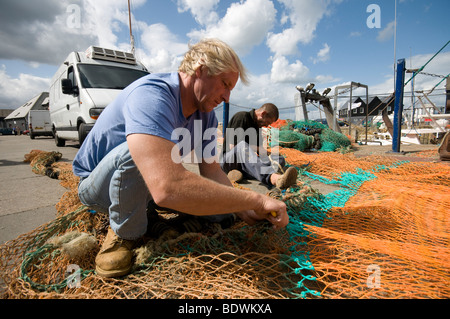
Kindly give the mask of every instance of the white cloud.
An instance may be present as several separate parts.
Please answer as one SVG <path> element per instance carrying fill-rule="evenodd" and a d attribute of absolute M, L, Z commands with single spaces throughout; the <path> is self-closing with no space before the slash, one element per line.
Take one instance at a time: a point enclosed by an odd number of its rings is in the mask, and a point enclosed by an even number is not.
<path fill-rule="evenodd" d="M 218 6 L 219 0 L 178 0 L 177 5 L 178 3 L 178 12 L 182 12 L 191 11 L 191 13 L 194 17 L 197 22 L 202 25 L 209 25 L 217 22 L 219 18 L 217 13 L 213 10 Z"/>
<path fill-rule="evenodd" d="M 253 47 L 258 45 L 263 42 L 269 30 L 271 30 L 275 21 L 276 11 L 272 2 L 268 0 L 246 0 L 239 3 L 234 3 L 229 7 L 225 16 L 215 24 L 208 24 L 205 29 L 191 31 L 188 36 L 197 40 L 206 37 L 214 37 L 219 38 L 227 43 L 235 49 L 240 55 L 244 55 L 250 52 Z"/>
<path fill-rule="evenodd" d="M 112 1 L 110 5 L 103 0 L 84 0 L 84 13 L 86 14 L 85 27 L 89 29 L 91 33 L 96 35 L 99 46 L 113 49 L 117 49 L 117 37 L 114 32 L 119 30 L 118 26 L 113 24 L 113 17 L 116 12 L 117 4 Z"/>
<path fill-rule="evenodd" d="M 293 28 L 283 30 L 283 32 L 277 34 L 269 33 L 267 41 L 267 44 L 271 51 L 277 56 L 283 56 L 297 54 L 298 52 L 298 44 L 299 40 L 297 31 Z"/>
<path fill-rule="evenodd" d="M 350 37 L 361 37 L 362 35 L 362 33 L 358 31 L 355 31 L 350 33 Z"/>
<path fill-rule="evenodd" d="M 327 12 L 327 8 L 331 1 L 329 0 L 279 0 L 287 8 L 282 18 L 284 24 L 286 24 L 286 16 L 288 16 L 291 26 L 290 28 L 285 29 L 280 33 L 269 33 L 268 36 L 267 43 L 271 51 L 276 55 L 289 55 L 298 54 L 297 45 L 300 43 L 306 44 L 311 42 L 315 35 L 315 31 L 319 22 Z"/>
<path fill-rule="evenodd" d="M 75 50 L 84 50 L 93 42 L 95 38 L 86 27 L 83 19 L 82 6 L 78 4 L 72 4 L 70 0 L 42 0 L 36 5 L 30 5 L 30 2 L 18 0 L 19 1 L 4 1 L 0 3 L 0 41 L 2 44 L 0 47 L 0 58 L 7 60 L 18 60 L 56 65 L 67 56 L 68 52 Z M 77 12 L 73 12 L 69 9 L 74 8 L 78 8 Z M 77 23 L 73 23 L 74 18 Z"/>
<path fill-rule="evenodd" d="M 338 81 L 342 81 L 338 78 L 335 78 L 331 75 L 317 75 L 314 80 L 315 80 L 315 83 L 319 83 L 320 84 L 324 83 L 324 84 L 337 82 Z"/>
<path fill-rule="evenodd" d="M 298 57 L 300 54 L 298 47 L 299 44 L 308 44 L 314 39 L 317 26 L 320 21 L 328 12 L 331 3 L 339 1 L 325 0 L 279 0 L 285 7 L 286 10 L 282 13 L 281 24 L 287 26 L 290 22 L 290 27 L 286 27 L 282 32 L 276 33 L 270 32 L 267 37 L 267 45 L 273 54 L 272 59 L 273 63 L 271 73 L 271 80 L 278 82 L 285 82 L 294 83 L 303 82 L 309 77 L 309 70 L 300 60 L 296 59 L 292 64 L 287 57 L 296 55 Z M 314 63 L 323 62 L 329 59 L 330 49 L 327 43 L 313 60 Z"/>
<path fill-rule="evenodd" d="M 395 29 L 395 21 L 391 21 L 393 22 L 388 23 L 386 27 L 378 33 L 377 40 L 380 42 L 388 41 L 389 40 L 393 37 Z"/>
<path fill-rule="evenodd" d="M 5 65 L 0 66 L 0 108 L 12 109 L 16 109 L 24 103 L 40 93 L 48 90 L 50 82 L 50 78 L 42 78 L 27 74 L 21 74 L 16 78 L 12 78 L 7 74 Z"/>
<path fill-rule="evenodd" d="M 300 60 L 296 60 L 295 63 L 289 64 L 289 61 L 283 56 L 274 58 L 272 66 L 271 75 L 271 80 L 274 82 L 288 82 L 292 83 L 305 81 L 308 78 L 309 70 Z"/>
<path fill-rule="evenodd" d="M 187 49 L 187 45 L 178 41 L 177 36 L 171 32 L 167 26 L 163 24 L 153 24 L 145 28 L 142 33 L 141 40 L 144 48 L 150 51 L 154 49 L 155 50 L 159 50 L 164 49 L 169 52 L 178 55 L 183 53 Z"/>
<path fill-rule="evenodd" d="M 86 30 L 97 37 L 97 45 L 108 48 L 115 49 L 120 49 L 117 42 L 118 38 L 116 34 L 123 29 L 129 30 L 128 11 L 128 6 L 126 1 L 118 0 L 83 0 L 83 6 L 84 22 L 83 26 Z M 137 8 L 143 5 L 147 0 L 135 0 L 132 7 Z M 137 22 L 133 18 L 132 23 Z"/>
<path fill-rule="evenodd" d="M 136 20 L 135 16 L 132 13 L 132 29 L 135 37 L 136 57 L 152 72 L 169 72 L 176 71 L 182 56 L 187 49 L 187 43 L 183 43 L 179 41 L 176 35 L 172 33 L 166 25 L 159 23 L 149 25 L 143 21 Z M 126 1 L 118 0 L 85 0 L 85 10 L 87 14 L 87 24 L 91 32 L 96 35 L 100 46 L 127 51 L 131 51 L 131 42 L 119 43 L 117 33 L 124 29 L 128 31 L 129 25 L 128 9 Z M 199 8 L 197 1 L 185 0 L 184 2 L 186 6 L 195 6 L 192 8 Z M 133 7 L 136 8 L 144 4 L 145 0 L 133 1 Z"/>
<path fill-rule="evenodd" d="M 177 70 L 183 54 L 187 49 L 187 44 L 178 41 L 177 36 L 170 32 L 167 26 L 160 24 L 155 24 L 142 28 L 142 31 L 141 41 L 144 48 L 136 54 L 141 57 L 142 62 L 153 72 L 171 72 Z"/>
<path fill-rule="evenodd" d="M 0 31 L 0 58 L 5 59 L 21 60 L 31 63 L 42 63 L 57 65 L 72 51 L 83 51 L 92 44 L 114 49 L 122 49 L 125 45 L 119 43 L 117 34 L 123 29 L 128 30 L 128 9 L 127 2 L 122 0 L 41 0 L 33 6 L 30 1 L 17 0 L 15 1 L 4 1 L 0 3 Z M 144 4 L 146 0 L 135 0 L 132 5 L 136 8 Z M 129 42 L 126 47 L 129 51 Z"/>
<path fill-rule="evenodd" d="M 317 57 L 315 58 L 314 59 L 314 64 L 321 62 L 325 62 L 329 60 L 330 58 L 330 53 L 331 49 L 329 45 L 326 43 L 325 43 L 322 49 L 317 53 Z"/>
<path fill-rule="evenodd" d="M 244 86 L 239 82 L 238 84 L 231 94 L 230 102 L 233 110 L 243 110 L 232 105 L 235 104 L 248 108 L 256 108 L 265 103 L 275 103 L 280 108 L 292 107 L 295 105 L 294 96 L 297 91 L 296 90 L 294 85 L 278 82 L 273 82 L 270 77 L 270 74 L 264 74 L 257 76 L 253 76 L 249 86 Z"/>

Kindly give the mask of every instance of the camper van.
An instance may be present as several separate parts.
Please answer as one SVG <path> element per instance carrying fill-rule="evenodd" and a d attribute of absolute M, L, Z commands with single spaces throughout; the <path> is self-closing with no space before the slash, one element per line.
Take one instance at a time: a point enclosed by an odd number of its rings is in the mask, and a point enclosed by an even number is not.
<path fill-rule="evenodd" d="M 137 61 L 131 53 L 91 46 L 84 52 L 71 52 L 53 77 L 50 88 L 50 107 L 49 107 L 53 133 L 57 146 L 64 146 L 67 140 L 78 141 L 81 145 L 103 110 L 108 104 L 114 100 L 121 90 L 139 78 L 149 73 L 145 67 Z"/>

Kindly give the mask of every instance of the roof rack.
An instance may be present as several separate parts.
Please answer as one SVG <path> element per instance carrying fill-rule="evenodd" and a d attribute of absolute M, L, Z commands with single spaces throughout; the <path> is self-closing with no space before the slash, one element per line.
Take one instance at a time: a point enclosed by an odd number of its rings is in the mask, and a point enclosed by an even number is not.
<path fill-rule="evenodd" d="M 136 60 L 133 54 L 131 53 L 115 50 L 103 48 L 95 46 L 90 46 L 86 51 L 86 55 L 88 58 L 105 60 L 115 62 L 131 64 L 136 65 Z"/>

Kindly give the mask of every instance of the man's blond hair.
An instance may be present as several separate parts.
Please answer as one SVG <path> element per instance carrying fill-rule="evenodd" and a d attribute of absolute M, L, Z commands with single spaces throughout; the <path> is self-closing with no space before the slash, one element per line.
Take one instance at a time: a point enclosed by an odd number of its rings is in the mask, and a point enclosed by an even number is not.
<path fill-rule="evenodd" d="M 239 73 L 240 78 L 243 83 L 247 85 L 249 83 L 246 69 L 243 65 L 238 56 L 232 48 L 222 41 L 217 39 L 204 39 L 193 45 L 189 45 L 189 49 L 186 53 L 182 62 L 178 70 L 189 75 L 194 75 L 196 70 L 201 66 L 207 67 L 208 71 L 208 75 L 213 76 L 223 73 L 230 72 L 235 72 Z"/>

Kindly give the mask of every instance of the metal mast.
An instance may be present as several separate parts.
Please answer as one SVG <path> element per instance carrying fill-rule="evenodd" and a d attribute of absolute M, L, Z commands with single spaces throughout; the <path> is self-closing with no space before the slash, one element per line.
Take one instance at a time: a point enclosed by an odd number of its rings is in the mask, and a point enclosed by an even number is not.
<path fill-rule="evenodd" d="M 134 56 L 135 52 L 134 39 L 132 32 L 131 15 L 130 0 L 128 0 L 128 7 L 129 23 L 130 35 L 131 47 L 131 51 L 133 54 Z"/>

